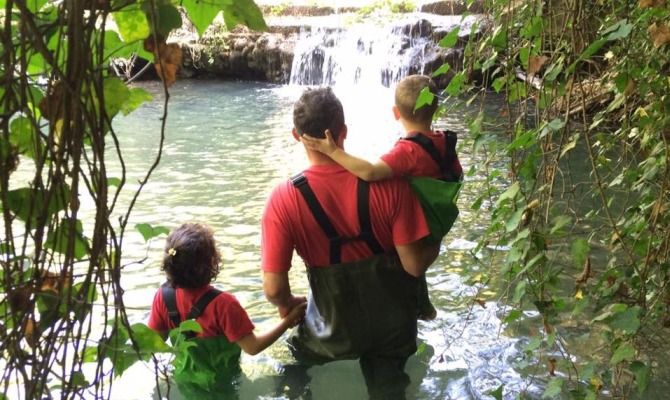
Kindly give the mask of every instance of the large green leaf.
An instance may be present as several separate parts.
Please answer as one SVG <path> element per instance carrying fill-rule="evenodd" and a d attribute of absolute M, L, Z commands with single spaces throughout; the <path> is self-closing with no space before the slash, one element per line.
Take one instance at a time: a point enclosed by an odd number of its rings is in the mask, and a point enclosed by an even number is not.
<path fill-rule="evenodd" d="M 41 154 L 42 144 L 40 137 L 37 133 L 37 127 L 31 120 L 25 117 L 18 117 L 13 120 L 10 125 L 10 141 L 17 149 L 19 153 L 34 159 L 37 155 Z"/>
<path fill-rule="evenodd" d="M 66 253 L 70 242 L 74 241 L 73 245 L 74 250 L 73 257 L 78 260 L 83 259 L 88 253 L 88 241 L 83 234 L 83 229 L 81 221 L 77 220 L 75 222 L 75 228 L 72 233 L 70 229 L 70 219 L 64 218 L 60 223 L 55 230 L 49 231 L 44 247 L 65 255 Z"/>
<path fill-rule="evenodd" d="M 136 42 L 135 44 L 124 43 L 117 32 L 110 30 L 106 30 L 104 34 L 104 44 L 103 61 L 108 62 L 112 57 L 117 58 L 128 58 L 136 52 L 138 46 Z"/>
<path fill-rule="evenodd" d="M 260 31 L 268 29 L 263 17 L 262 12 L 253 0 L 235 0 L 234 2 L 224 1 L 224 3 L 232 3 L 232 5 L 236 10 L 238 22 L 245 25 L 251 29 Z"/>
<path fill-rule="evenodd" d="M 47 193 L 41 189 L 21 188 L 13 190 L 8 192 L 8 207 L 17 217 L 25 222 L 31 220 L 31 226 L 35 226 L 36 218 L 41 214 L 45 212 L 48 217 L 65 208 L 67 204 L 66 198 L 69 196 L 69 187 L 66 185 L 61 185 L 56 188 L 47 205 Z"/>
<path fill-rule="evenodd" d="M 121 111 L 123 115 L 127 115 L 133 111 L 145 102 L 151 101 L 153 98 L 149 92 L 142 88 L 130 88 L 129 98 L 121 105 Z"/>
<path fill-rule="evenodd" d="M 142 323 L 137 323 L 131 326 L 131 330 L 133 334 L 133 338 L 136 342 L 142 355 L 149 355 L 153 353 L 164 352 L 168 352 L 172 349 L 165 342 L 158 333 Z"/>
<path fill-rule="evenodd" d="M 458 26 L 453 30 L 451 31 L 441 39 L 438 43 L 440 47 L 447 48 L 451 48 L 455 46 L 458 40 L 460 30 L 460 26 Z"/>
<path fill-rule="evenodd" d="M 554 398 L 561 394 L 563 384 L 564 380 L 561 378 L 552 378 L 547 385 L 543 394 L 542 395 L 542 399 L 549 399 Z"/>
<path fill-rule="evenodd" d="M 162 3 L 157 6 L 157 15 L 156 32 L 166 37 L 173 29 L 177 29 L 181 27 L 183 23 L 182 20 L 181 15 L 175 6 L 169 3 Z"/>
<path fill-rule="evenodd" d="M 182 5 L 186 11 L 190 19 L 193 23 L 197 30 L 199 35 L 202 35 L 209 26 L 220 11 L 221 11 L 223 4 L 217 1 L 183 0 Z"/>
<path fill-rule="evenodd" d="M 634 306 L 627 309 L 621 312 L 614 314 L 611 318 L 609 322 L 609 326 L 616 330 L 622 331 L 626 334 L 633 334 L 637 332 L 640 326 L 639 314 L 641 310 L 639 306 Z"/>
<path fill-rule="evenodd" d="M 149 36 L 150 32 L 149 22 L 144 12 L 138 8 L 131 9 L 125 9 L 121 11 L 112 13 L 112 15 L 117 25 L 120 35 L 124 42 L 128 43 L 138 40 L 142 40 Z"/>
<path fill-rule="evenodd" d="M 630 360 L 634 359 L 635 355 L 635 350 L 633 346 L 629 343 L 623 343 L 616 349 L 610 361 L 610 365 L 615 365 L 625 360 Z"/>
<path fill-rule="evenodd" d="M 153 226 L 147 223 L 139 223 L 135 227 L 142 235 L 145 241 L 147 241 L 152 238 L 158 236 L 162 234 L 169 234 L 169 229 L 161 226 Z"/>
<path fill-rule="evenodd" d="M 574 263 L 577 268 L 581 268 L 584 264 L 590 250 L 590 246 L 588 242 L 585 238 L 576 238 L 571 244 L 571 252 Z"/>
<path fill-rule="evenodd" d="M 103 83 L 105 104 L 104 105 L 107 116 L 111 119 L 121 110 L 130 97 L 130 91 L 126 85 L 121 79 L 114 77 L 107 77 Z"/>
<path fill-rule="evenodd" d="M 639 394 L 643 394 L 648 386 L 651 376 L 651 368 L 647 366 L 643 363 L 639 361 L 633 361 L 630 366 L 631 371 L 635 374 L 635 381 Z"/>
<path fill-rule="evenodd" d="M 433 102 L 435 97 L 428 87 L 424 87 L 420 92 L 415 104 L 414 108 L 414 112 L 424 106 L 430 106 Z"/>

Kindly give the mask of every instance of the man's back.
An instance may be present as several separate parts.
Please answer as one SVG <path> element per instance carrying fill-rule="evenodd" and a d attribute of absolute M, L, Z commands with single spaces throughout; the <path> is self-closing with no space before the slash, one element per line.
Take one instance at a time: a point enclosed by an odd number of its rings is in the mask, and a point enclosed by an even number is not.
<path fill-rule="evenodd" d="M 265 271 L 278 272 L 287 270 L 290 266 L 292 249 L 295 248 L 306 264 L 312 267 L 325 266 L 329 264 L 329 240 L 314 218 L 300 192 L 288 181 L 275 188 L 269 200 L 263 217 L 262 252 L 262 266 Z M 428 232 L 421 208 L 406 182 L 395 180 L 389 180 L 370 184 L 369 210 L 373 233 L 385 251 L 392 251 L 394 246 L 410 244 L 426 236 Z M 354 237 L 360 233 L 357 205 L 357 189 L 358 179 L 339 165 L 313 166 L 304 172 L 305 177 L 338 233 L 345 237 Z M 353 241 L 342 246 L 342 262 L 358 260 L 371 256 L 372 252 L 364 241 Z"/>

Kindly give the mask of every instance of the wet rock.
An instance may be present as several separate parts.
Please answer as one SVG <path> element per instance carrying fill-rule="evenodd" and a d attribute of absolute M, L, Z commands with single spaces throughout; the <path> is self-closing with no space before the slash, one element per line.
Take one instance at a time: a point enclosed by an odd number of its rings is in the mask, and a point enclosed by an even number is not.
<path fill-rule="evenodd" d="M 476 14 L 484 13 L 484 0 L 475 0 L 472 5 L 468 6 L 465 0 L 447 0 L 445 1 L 438 1 L 424 4 L 420 7 L 420 11 L 440 15 L 464 15 L 466 12 Z"/>

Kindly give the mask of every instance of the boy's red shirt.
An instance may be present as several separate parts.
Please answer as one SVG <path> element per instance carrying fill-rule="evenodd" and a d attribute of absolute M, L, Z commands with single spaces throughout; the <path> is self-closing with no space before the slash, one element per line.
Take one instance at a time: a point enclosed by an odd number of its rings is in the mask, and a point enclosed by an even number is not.
<path fill-rule="evenodd" d="M 207 306 L 202 314 L 197 320 L 203 329 L 203 333 L 198 336 L 203 337 L 208 337 L 224 335 L 232 343 L 253 332 L 254 326 L 245 310 L 233 295 L 223 291 Z M 168 331 L 168 313 L 160 288 L 155 294 L 148 324 L 149 328 L 159 331 Z M 176 288 L 176 298 L 177 308 L 183 321 L 194 303 L 207 291 L 213 286 L 207 285 L 196 289 Z"/>
<path fill-rule="evenodd" d="M 391 169 L 394 177 L 428 177 L 438 179 L 443 177 L 440 168 L 425 150 L 418 144 L 408 140 L 399 139 L 389 152 L 381 156 L 381 160 L 385 162 Z M 440 132 L 421 133 L 431 139 L 435 147 L 443 158 L 445 154 L 445 136 Z M 462 175 L 462 168 L 457 157 L 451 167 L 453 172 L 457 175 Z"/>

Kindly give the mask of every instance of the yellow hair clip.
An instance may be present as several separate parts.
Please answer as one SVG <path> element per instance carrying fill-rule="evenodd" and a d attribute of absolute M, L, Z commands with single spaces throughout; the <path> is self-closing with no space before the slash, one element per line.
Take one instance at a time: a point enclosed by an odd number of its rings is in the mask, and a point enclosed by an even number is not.
<path fill-rule="evenodd" d="M 167 253 L 171 256 L 175 256 L 177 253 L 176 249 L 172 247 L 168 249 Z"/>

